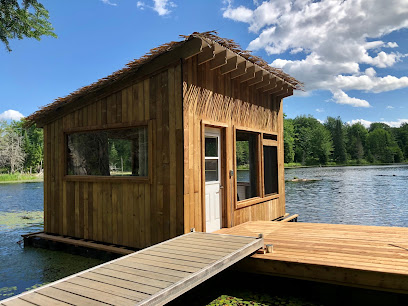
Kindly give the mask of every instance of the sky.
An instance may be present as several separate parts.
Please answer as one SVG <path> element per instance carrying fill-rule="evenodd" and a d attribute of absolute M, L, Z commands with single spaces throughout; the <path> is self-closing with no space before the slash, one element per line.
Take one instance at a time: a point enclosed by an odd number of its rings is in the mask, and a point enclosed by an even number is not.
<path fill-rule="evenodd" d="M 311 115 L 323 122 L 328 116 L 335 117 L 340 116 L 347 123 L 360 122 L 367 126 L 372 122 L 383 122 L 396 127 L 408 120 L 408 0 L 324 0 L 320 1 L 298 0 L 251 1 L 223 0 L 190 1 L 184 0 L 58 0 L 40 0 L 50 14 L 50 20 L 59 38 L 44 37 L 39 41 L 32 39 L 10 40 L 11 52 L 7 52 L 5 46 L 0 44 L 0 119 L 11 120 L 26 116 L 59 97 L 65 96 L 79 88 L 90 84 L 124 67 L 126 63 L 141 56 L 151 49 L 163 43 L 180 39 L 178 35 L 214 30 L 222 37 L 233 39 L 243 47 L 266 60 L 271 66 L 279 68 L 304 83 L 304 91 L 297 91 L 294 96 L 284 99 L 284 112 L 290 119 L 300 115 Z"/>

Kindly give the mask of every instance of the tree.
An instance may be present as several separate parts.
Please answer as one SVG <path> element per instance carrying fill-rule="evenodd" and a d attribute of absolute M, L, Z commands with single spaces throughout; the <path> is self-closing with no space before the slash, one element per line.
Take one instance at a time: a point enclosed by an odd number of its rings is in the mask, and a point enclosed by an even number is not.
<path fill-rule="evenodd" d="M 367 141 L 367 146 L 374 159 L 385 163 L 401 162 L 403 158 L 402 152 L 393 138 L 390 132 L 382 128 L 378 127 L 373 131 L 368 134 Z"/>
<path fill-rule="evenodd" d="M 18 170 L 22 170 L 25 158 L 25 154 L 23 148 L 23 137 L 21 131 L 12 127 L 12 126 L 3 121 L 0 125 L 0 167 L 4 167 L 9 169 L 12 174 Z"/>
<path fill-rule="evenodd" d="M 330 132 L 333 142 L 333 158 L 335 162 L 340 163 L 345 163 L 347 160 L 346 152 L 345 137 L 345 133 L 343 123 L 340 117 L 335 118 L 331 117 L 327 117 L 325 124 L 326 129 Z"/>
<path fill-rule="evenodd" d="M 290 163 L 294 161 L 295 153 L 294 149 L 295 139 L 295 132 L 294 128 L 293 121 L 292 119 L 284 119 L 284 162 L 286 163 Z"/>
<path fill-rule="evenodd" d="M 22 0 L 20 5 L 19 0 L 0 0 L 0 39 L 5 45 L 7 49 L 10 53 L 11 49 L 9 43 L 9 39 L 22 39 L 25 37 L 30 38 L 34 38 L 38 40 L 44 35 L 48 36 L 57 37 L 53 31 L 54 29 L 49 21 L 49 14 L 42 4 L 35 0 Z"/>
<path fill-rule="evenodd" d="M 329 157 L 332 150 L 332 142 L 330 134 L 328 131 L 318 120 L 311 116 L 299 116 L 293 119 L 293 123 L 296 137 L 295 138 L 295 161 L 304 164 L 314 164 L 318 163 L 325 164 L 329 159 Z"/>
<path fill-rule="evenodd" d="M 333 144 L 330 133 L 321 123 L 316 128 L 312 130 L 311 141 L 311 157 L 316 161 L 321 164 L 325 164 L 329 161 L 329 157 L 333 149 Z"/>
<path fill-rule="evenodd" d="M 367 129 L 360 123 L 356 123 L 347 128 L 347 139 L 348 137 L 347 146 L 347 151 L 351 158 L 356 160 L 359 162 L 364 158 L 366 150 L 365 150 L 368 133 Z"/>

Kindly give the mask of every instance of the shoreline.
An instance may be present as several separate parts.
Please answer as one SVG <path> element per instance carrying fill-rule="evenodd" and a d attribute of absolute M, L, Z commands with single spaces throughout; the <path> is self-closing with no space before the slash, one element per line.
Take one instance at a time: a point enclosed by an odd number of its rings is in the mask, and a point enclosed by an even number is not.
<path fill-rule="evenodd" d="M 28 180 L 20 180 L 4 181 L 0 181 L 0 184 L 8 184 L 25 183 L 29 183 L 33 182 L 32 183 L 42 182 L 45 180 L 41 179 L 30 179 Z"/>
<path fill-rule="evenodd" d="M 348 164 L 328 165 L 309 165 L 289 166 L 284 166 L 284 169 L 289 169 L 308 168 L 321 168 L 326 167 L 324 168 L 331 167 L 347 167 L 366 166 L 385 166 L 396 165 L 394 166 L 408 165 L 408 162 L 405 162 L 401 163 L 380 163 L 360 164 Z"/>

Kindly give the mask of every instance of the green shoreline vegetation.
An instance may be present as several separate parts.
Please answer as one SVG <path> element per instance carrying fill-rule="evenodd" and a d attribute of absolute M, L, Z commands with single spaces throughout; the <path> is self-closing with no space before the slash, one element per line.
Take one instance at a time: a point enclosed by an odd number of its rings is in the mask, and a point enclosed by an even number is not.
<path fill-rule="evenodd" d="M 323 123 L 311 116 L 303 116 L 305 115 L 290 119 L 284 118 L 284 157 L 285 167 L 322 166 L 345 166 L 399 164 L 408 162 L 408 123 L 404 123 L 399 127 L 391 127 L 384 123 L 373 123 L 367 128 L 360 123 L 349 124 L 342 121 L 340 117 L 334 118 L 329 116 Z"/>

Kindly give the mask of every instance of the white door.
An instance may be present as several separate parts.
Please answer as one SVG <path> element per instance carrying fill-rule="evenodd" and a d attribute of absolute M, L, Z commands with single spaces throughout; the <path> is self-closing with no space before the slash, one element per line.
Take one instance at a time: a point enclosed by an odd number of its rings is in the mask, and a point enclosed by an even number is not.
<path fill-rule="evenodd" d="M 221 224 L 221 175 L 220 171 L 221 167 L 221 162 L 220 133 L 220 129 L 206 128 L 205 133 L 205 196 L 206 228 L 206 232 L 211 232 L 221 229 Z"/>

